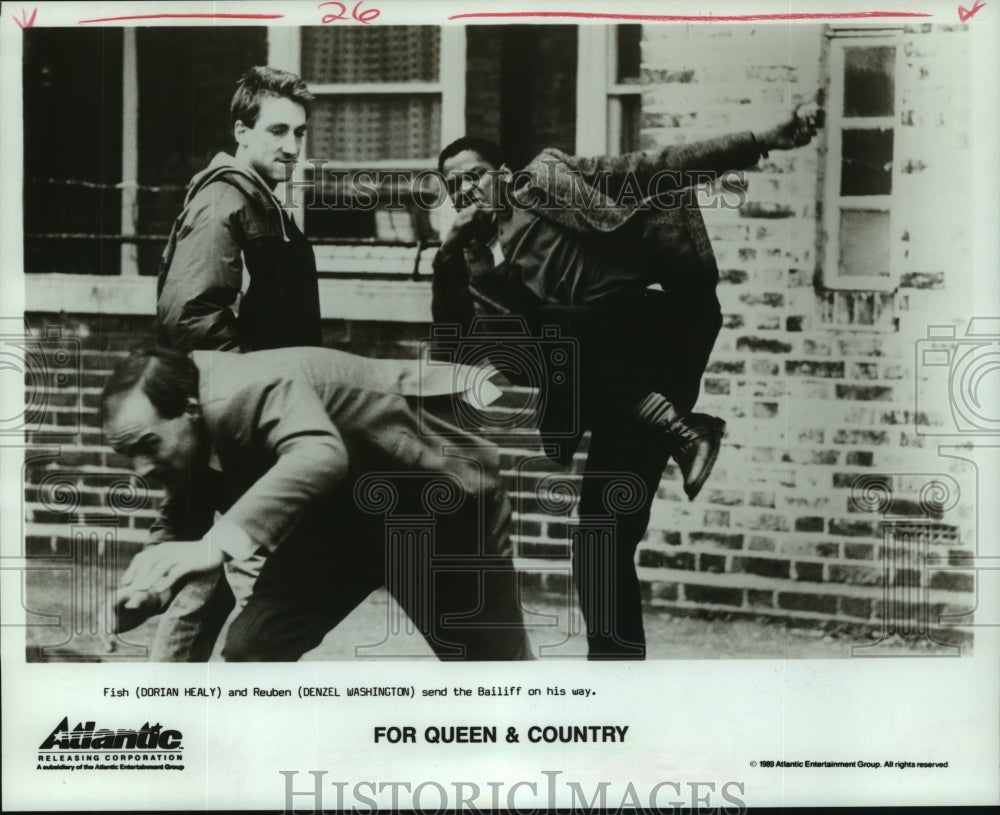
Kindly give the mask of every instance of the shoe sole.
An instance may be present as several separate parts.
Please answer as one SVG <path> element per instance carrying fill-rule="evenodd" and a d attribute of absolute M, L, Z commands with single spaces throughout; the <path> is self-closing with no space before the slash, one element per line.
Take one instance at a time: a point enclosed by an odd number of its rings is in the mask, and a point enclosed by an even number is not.
<path fill-rule="evenodd" d="M 138 627 L 154 616 L 163 613 L 166 607 L 158 607 L 152 608 L 146 604 L 134 609 L 128 609 L 124 608 L 125 601 L 124 597 L 111 607 L 112 615 L 111 625 L 113 634 L 125 633 Z"/>
<path fill-rule="evenodd" d="M 694 501 L 710 475 L 716 461 L 721 450 L 721 442 L 724 437 L 726 428 L 726 423 L 723 419 L 713 418 L 714 428 L 717 434 L 714 449 L 708 460 L 703 470 L 700 478 L 692 484 L 685 491 L 690 501 Z"/>

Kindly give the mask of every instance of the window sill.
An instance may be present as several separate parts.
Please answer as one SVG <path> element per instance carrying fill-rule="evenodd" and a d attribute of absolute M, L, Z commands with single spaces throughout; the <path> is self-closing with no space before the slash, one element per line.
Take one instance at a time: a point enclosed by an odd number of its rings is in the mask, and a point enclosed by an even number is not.
<path fill-rule="evenodd" d="M 47 273 L 25 275 L 25 312 L 52 313 L 142 315 L 155 314 L 156 277 L 127 277 Z M 355 278 L 321 278 L 319 285 L 321 314 L 324 319 L 425 323 L 431 320 L 431 289 L 429 276 L 416 281 L 408 277 L 396 280 Z"/>

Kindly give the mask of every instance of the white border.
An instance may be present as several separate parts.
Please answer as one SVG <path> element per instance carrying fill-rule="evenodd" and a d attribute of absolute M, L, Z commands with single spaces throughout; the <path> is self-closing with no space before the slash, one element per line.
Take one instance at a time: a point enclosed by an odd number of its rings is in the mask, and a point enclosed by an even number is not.
<path fill-rule="evenodd" d="M 23 640 L 16 629 L 5 629 L 3 640 L 3 809 L 280 809 L 284 804 L 282 770 L 296 770 L 307 787 L 309 770 L 325 770 L 329 781 L 490 782 L 534 782 L 544 791 L 543 771 L 559 772 L 590 790 L 599 779 L 614 780 L 614 793 L 630 782 L 640 791 L 664 781 L 681 783 L 680 801 L 690 798 L 690 783 L 743 783 L 742 799 L 751 806 L 998 803 L 998 649 L 995 629 L 978 631 L 974 656 L 953 660 L 727 661 L 489 665 L 311 663 L 283 666 L 48 665 L 23 663 Z M 64 715 L 128 727 L 156 718 L 184 732 L 188 770 L 176 777 L 160 774 L 51 775 L 35 772 L 34 749 Z M 361 705 L 342 700 L 283 701 L 105 700 L 102 687 L 256 685 L 277 686 L 371 684 L 438 686 L 558 686 L 594 688 L 594 698 L 448 698 L 443 705 L 404 699 Z M 997 112 L 998 108 L 997 10 L 991 0 L 970 24 L 974 71 L 975 162 L 980 179 L 971 216 L 976 233 L 977 300 L 992 315 L 998 302 Z M 0 21 L 0 83 L 4 124 L 0 137 L 3 179 L 0 196 L 4 316 L 24 309 L 21 250 L 20 33 L 10 18 L 21 11 L 7 3 Z M 600 722 L 629 725 L 631 737 L 622 745 L 383 746 L 372 743 L 372 726 L 385 723 L 518 725 Z M 949 770 L 810 771 L 753 769 L 749 762 L 766 757 L 897 760 L 912 756 L 917 760 L 949 759 Z M 0 530 L 4 548 L 20 534 L 20 460 L 18 450 L 0 452 L 3 488 Z M 443 11 L 495 10 L 500 4 L 466 0 L 460 3 L 380 3 L 384 22 L 415 23 L 441 19 Z M 136 12 L 134 3 L 40 5 L 40 24 Z M 721 2 L 709 6 L 682 2 L 668 7 L 674 13 L 748 13 L 747 5 Z M 282 4 L 283 25 L 315 24 L 315 3 Z M 946 22 L 956 22 L 955 1 L 905 3 L 907 10 L 929 10 Z M 142 11 L 205 10 L 205 4 L 147 5 Z M 663 3 L 635 2 L 622 11 L 665 13 Z M 836 10 L 844 3 L 795 3 L 795 11 Z M 213 3 L 213 11 L 272 8 L 261 4 Z M 554 1 L 547 9 L 608 8 Z M 530 808 L 535 800 L 523 787 L 514 802 Z M 20 396 L 7 390 L 2 394 L 5 412 Z M 504 12 L 536 6 L 522 1 L 503 5 Z M 995 506 L 984 528 L 995 531 Z M 776 4 L 775 13 L 788 12 L 789 4 Z M 325 806 L 334 809 L 329 786 Z M 489 807 L 488 794 L 477 805 Z"/>

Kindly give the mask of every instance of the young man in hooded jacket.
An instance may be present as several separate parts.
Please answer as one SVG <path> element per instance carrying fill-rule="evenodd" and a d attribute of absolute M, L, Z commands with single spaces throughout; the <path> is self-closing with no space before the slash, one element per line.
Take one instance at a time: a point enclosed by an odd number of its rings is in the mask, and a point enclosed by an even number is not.
<path fill-rule="evenodd" d="M 237 148 L 233 156 L 221 152 L 191 180 L 183 209 L 172 230 L 159 270 L 157 312 L 160 343 L 178 350 L 249 350 L 321 344 L 318 286 L 313 249 L 275 194 L 277 184 L 286 181 L 302 147 L 312 97 L 303 81 L 290 73 L 266 67 L 253 67 L 241 78 L 231 105 L 231 117 Z"/>
<path fill-rule="evenodd" d="M 278 184 L 286 181 L 300 152 L 313 96 L 298 75 L 259 65 L 248 70 L 239 81 L 231 104 L 231 119 L 236 146 L 235 155 L 219 152 L 205 169 L 191 180 L 182 211 L 174 224 L 161 261 L 157 289 L 157 331 L 159 344 L 184 353 L 207 350 L 243 352 L 293 346 L 318 346 L 322 343 L 317 274 L 312 247 L 274 192 Z M 151 661 L 207 661 L 211 655 L 219 634 L 234 605 L 234 598 L 221 568 L 192 576 L 177 593 L 161 619 L 151 647 Z M 189 538 L 193 532 L 154 525 L 152 543 Z"/>

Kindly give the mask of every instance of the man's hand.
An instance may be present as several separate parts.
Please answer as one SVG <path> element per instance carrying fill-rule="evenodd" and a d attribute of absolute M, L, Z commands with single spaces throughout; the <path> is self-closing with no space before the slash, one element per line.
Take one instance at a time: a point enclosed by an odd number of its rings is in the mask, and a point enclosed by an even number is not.
<path fill-rule="evenodd" d="M 460 210 L 457 214 L 442 242 L 440 250 L 443 256 L 450 256 L 461 252 L 464 247 L 470 243 L 477 234 L 483 237 L 488 234 L 490 223 L 493 217 L 493 213 L 483 211 L 477 206 L 473 205 Z"/>
<path fill-rule="evenodd" d="M 136 556 L 124 574 L 121 583 L 121 592 L 131 595 L 124 607 L 128 609 L 136 608 L 141 604 L 144 592 L 155 593 L 166 592 L 180 579 L 190 574 L 210 571 L 224 562 L 223 551 L 203 540 L 198 541 L 164 542 L 150 547 Z"/>
<path fill-rule="evenodd" d="M 793 113 L 791 119 L 755 136 L 765 151 L 772 149 L 786 150 L 805 145 L 809 142 L 823 124 L 825 112 L 815 103 L 808 103 L 799 106 Z"/>

